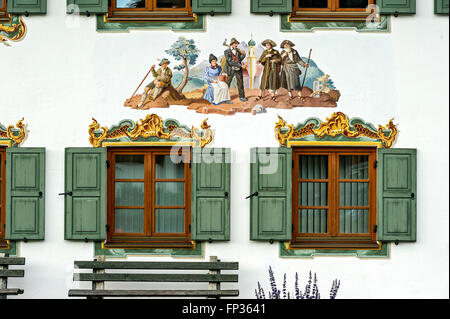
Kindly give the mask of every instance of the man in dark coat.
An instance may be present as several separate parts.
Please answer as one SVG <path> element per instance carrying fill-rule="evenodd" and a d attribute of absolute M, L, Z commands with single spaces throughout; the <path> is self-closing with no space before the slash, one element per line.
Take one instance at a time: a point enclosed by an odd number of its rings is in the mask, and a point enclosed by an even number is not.
<path fill-rule="evenodd" d="M 245 51 L 237 49 L 239 42 L 234 38 L 232 38 L 230 46 L 224 53 L 226 61 L 225 68 L 225 73 L 228 75 L 227 84 L 229 88 L 234 77 L 235 79 L 236 77 L 239 94 L 240 100 L 245 102 L 247 99 L 245 95 L 242 68 L 242 61 L 245 59 L 246 55 Z"/>

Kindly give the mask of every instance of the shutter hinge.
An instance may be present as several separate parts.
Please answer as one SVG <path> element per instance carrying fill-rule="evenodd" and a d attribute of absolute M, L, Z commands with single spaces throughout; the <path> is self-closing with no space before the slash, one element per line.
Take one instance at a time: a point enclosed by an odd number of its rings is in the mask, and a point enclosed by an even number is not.
<path fill-rule="evenodd" d="M 373 231 L 375 232 L 373 233 L 377 233 L 378 229 L 378 225 L 374 225 Z"/>
<path fill-rule="evenodd" d="M 109 225 L 105 225 L 106 232 L 109 233 L 110 231 L 110 226 Z"/>
<path fill-rule="evenodd" d="M 378 167 L 378 160 L 374 161 L 374 168 L 377 169 Z"/>
<path fill-rule="evenodd" d="M 108 0 L 108 6 L 111 7 L 111 0 Z"/>
<path fill-rule="evenodd" d="M 189 225 L 189 232 L 191 232 L 191 225 Z"/>
<path fill-rule="evenodd" d="M 292 226 L 292 232 L 294 232 L 295 227 L 293 223 Z"/>
<path fill-rule="evenodd" d="M 296 167 L 295 166 L 295 162 L 296 161 L 292 160 L 292 168 Z"/>
<path fill-rule="evenodd" d="M 107 160 L 106 163 L 106 167 L 109 168 L 111 167 L 111 164 L 109 160 Z"/>

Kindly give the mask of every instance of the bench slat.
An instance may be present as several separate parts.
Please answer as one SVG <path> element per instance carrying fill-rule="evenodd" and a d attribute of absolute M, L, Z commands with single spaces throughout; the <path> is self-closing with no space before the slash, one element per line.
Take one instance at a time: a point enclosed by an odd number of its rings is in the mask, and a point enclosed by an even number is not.
<path fill-rule="evenodd" d="M 25 265 L 25 258 L 17 257 L 0 257 L 0 265 Z"/>
<path fill-rule="evenodd" d="M 95 261 L 75 261 L 75 267 L 81 269 L 91 269 L 95 268 L 102 269 L 165 269 L 178 270 L 176 269 L 185 270 L 239 270 L 239 262 L 130 262 L 128 261 L 124 262 L 108 261 L 103 262 Z"/>
<path fill-rule="evenodd" d="M 238 275 L 230 274 L 213 275 L 207 274 L 151 274 L 129 273 L 106 273 L 102 274 L 86 273 L 74 273 L 74 281 L 100 281 L 131 282 L 202 282 L 238 282 Z"/>
<path fill-rule="evenodd" d="M 237 290 L 167 290 L 69 290 L 69 297 L 235 297 L 239 296 L 239 291 Z"/>
<path fill-rule="evenodd" d="M 13 289 L 0 289 L 0 295 L 16 295 L 23 294 L 24 292 L 24 290 L 15 288 Z"/>
<path fill-rule="evenodd" d="M 13 269 L 15 270 L 9 269 L 0 269 L 0 277 L 24 277 L 24 270 L 19 270 Z"/>

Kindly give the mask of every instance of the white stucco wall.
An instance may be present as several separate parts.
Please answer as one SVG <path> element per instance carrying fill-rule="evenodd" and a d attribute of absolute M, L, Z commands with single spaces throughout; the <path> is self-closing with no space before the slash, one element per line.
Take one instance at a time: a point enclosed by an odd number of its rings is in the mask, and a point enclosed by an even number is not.
<path fill-rule="evenodd" d="M 207 32 L 133 31 L 126 33 L 96 33 L 95 18 L 82 17 L 78 28 L 67 28 L 64 0 L 49 0 L 47 16 L 24 18 L 28 28 L 26 38 L 10 47 L 0 46 L 0 122 L 6 125 L 15 123 L 23 116 L 31 131 L 25 147 L 47 147 L 46 202 L 46 241 L 20 243 L 20 255 L 26 257 L 26 278 L 9 280 L 11 284 L 25 289 L 25 298 L 65 298 L 70 287 L 74 259 L 93 259 L 93 244 L 64 241 L 64 199 L 58 193 L 64 191 L 64 148 L 71 146 L 89 146 L 87 130 L 93 116 L 103 125 L 110 126 L 126 118 L 137 120 L 155 112 L 164 119 L 174 118 L 185 124 L 197 126 L 207 117 L 211 126 L 216 130 L 215 147 L 232 147 L 238 161 L 232 165 L 231 242 L 205 244 L 205 259 L 217 254 L 222 260 L 240 261 L 240 297 L 252 298 L 258 280 L 268 287 L 267 269 L 271 264 L 280 282 L 284 272 L 288 273 L 288 282 L 293 288 L 294 272 L 299 272 L 303 286 L 309 269 L 318 273 L 322 296 L 327 296 L 333 278 L 341 279 L 339 298 L 448 298 L 449 243 L 448 239 L 449 215 L 448 194 L 449 30 L 448 17 L 433 14 L 433 0 L 417 0 L 417 15 L 392 18 L 392 31 L 388 33 L 359 33 L 352 31 L 320 31 L 312 33 L 279 33 L 279 18 L 251 15 L 249 1 L 233 0 L 233 15 L 207 17 Z M 280 259 L 278 245 L 249 241 L 249 201 L 244 199 L 249 193 L 249 148 L 256 146 L 279 146 L 272 133 L 278 113 L 290 123 L 297 123 L 313 116 L 323 120 L 335 111 L 342 111 L 350 117 L 360 117 L 374 124 L 386 124 L 393 116 L 401 131 L 396 147 L 418 148 L 418 243 L 392 245 L 390 259 L 359 259 L 355 257 L 316 257 L 312 259 Z M 321 108 L 297 108 L 290 110 L 270 110 L 264 115 L 237 114 L 229 117 L 197 114 L 181 106 L 147 111 L 138 111 L 123 107 L 123 101 L 130 96 L 142 77 L 166 48 L 180 36 L 192 37 L 202 51 L 199 61 L 208 58 L 210 51 L 221 54 L 223 39 L 233 37 L 248 41 L 252 32 L 257 41 L 272 37 L 279 42 L 285 38 L 292 39 L 303 56 L 313 47 L 313 57 L 323 71 L 330 74 L 342 96 L 337 109 Z M 148 257 L 147 260 L 173 260 L 167 257 Z"/>

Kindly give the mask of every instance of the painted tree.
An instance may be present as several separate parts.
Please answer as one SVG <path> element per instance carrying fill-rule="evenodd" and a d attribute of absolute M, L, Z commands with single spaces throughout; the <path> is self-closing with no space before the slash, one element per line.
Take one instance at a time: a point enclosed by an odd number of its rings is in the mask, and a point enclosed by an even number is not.
<path fill-rule="evenodd" d="M 180 84 L 176 89 L 180 94 L 182 92 L 186 85 L 188 81 L 189 73 L 189 66 L 194 66 L 200 53 L 200 51 L 195 44 L 194 39 L 187 39 L 184 37 L 180 37 L 169 49 L 164 52 L 169 55 L 174 57 L 176 61 L 183 61 L 180 65 L 175 66 L 174 69 L 179 71 L 184 70 L 184 75 L 182 80 Z"/>

